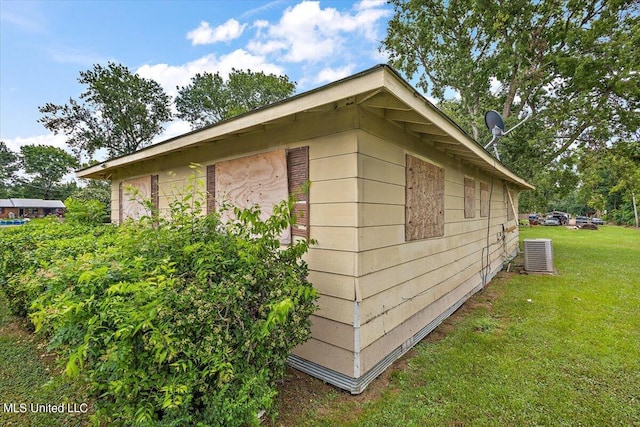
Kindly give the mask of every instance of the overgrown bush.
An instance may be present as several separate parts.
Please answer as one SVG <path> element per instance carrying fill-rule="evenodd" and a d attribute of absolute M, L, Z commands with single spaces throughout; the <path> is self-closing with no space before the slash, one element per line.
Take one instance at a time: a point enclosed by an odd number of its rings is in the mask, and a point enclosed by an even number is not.
<path fill-rule="evenodd" d="M 14 245 L 38 249 L 32 264 L 10 258 L 4 268 L 15 288 L 25 291 L 25 302 L 33 297 L 30 316 L 38 331 L 48 337 L 52 346 L 64 356 L 68 379 L 82 381 L 97 400 L 94 422 L 111 425 L 185 426 L 190 425 L 249 425 L 258 423 L 257 412 L 271 409 L 275 394 L 274 381 L 283 375 L 286 358 L 292 349 L 310 337 L 309 315 L 315 310 L 316 293 L 307 279 L 307 266 L 301 259 L 308 247 L 308 241 L 298 241 L 285 248 L 280 247 L 280 235 L 294 220 L 291 215 L 293 204 L 285 202 L 276 207 L 274 215 L 263 222 L 258 209 L 235 210 L 236 221 L 224 225 L 216 215 L 202 216 L 194 214 L 201 207 L 189 197 L 172 205 L 170 219 L 148 218 L 111 228 L 112 233 L 77 235 L 82 226 L 57 224 L 56 245 L 43 244 L 38 237 L 27 232 Z"/>
<path fill-rule="evenodd" d="M 74 199 L 70 197 L 65 200 L 65 205 L 67 208 L 65 215 L 67 221 L 74 223 L 88 225 L 98 225 L 103 223 L 107 215 L 106 206 L 103 202 L 95 199 L 85 200 Z"/>
<path fill-rule="evenodd" d="M 95 227 L 84 225 L 61 222 L 53 217 L 48 217 L 42 220 L 32 222 L 19 227 L 4 229 L 0 232 L 1 241 L 0 254 L 0 287 L 7 297 L 9 307 L 13 314 L 25 317 L 33 300 L 43 292 L 49 284 L 47 271 L 52 264 L 58 261 L 66 261 L 80 254 L 91 251 L 99 244 L 107 244 L 108 236 L 113 234 L 114 228 L 110 226 Z M 36 274 L 44 275 L 40 280 L 32 280 Z"/>

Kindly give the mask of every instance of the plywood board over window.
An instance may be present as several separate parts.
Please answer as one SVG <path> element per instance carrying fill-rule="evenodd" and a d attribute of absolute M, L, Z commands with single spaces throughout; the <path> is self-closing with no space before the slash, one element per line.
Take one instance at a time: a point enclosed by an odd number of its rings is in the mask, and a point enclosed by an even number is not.
<path fill-rule="evenodd" d="M 150 212 L 144 204 L 144 202 L 153 199 L 152 184 L 152 176 L 143 177 L 122 181 L 119 188 L 119 195 L 120 221 L 130 218 L 136 220 L 146 215 L 150 215 Z"/>
<path fill-rule="evenodd" d="M 475 180 L 470 178 L 465 177 L 464 182 L 464 218 L 471 218 L 475 217 Z"/>
<path fill-rule="evenodd" d="M 284 200 L 288 199 L 288 187 L 286 153 L 284 149 L 222 162 L 215 165 L 214 192 L 214 199 L 219 206 L 224 200 L 240 208 L 247 208 L 257 205 L 261 208 L 261 219 L 265 219 L 272 215 L 274 206 Z M 281 239 L 282 243 L 290 243 L 290 230 L 286 230 Z M 223 220 L 231 219 L 231 212 L 225 212 L 221 215 Z"/>
<path fill-rule="evenodd" d="M 489 216 L 489 202 L 490 204 L 489 197 L 489 185 L 484 182 L 480 182 L 480 216 L 485 217 Z"/>
<path fill-rule="evenodd" d="M 506 204 L 507 216 L 507 220 L 510 221 L 514 220 L 516 216 L 511 194 L 507 184 L 505 181 L 504 186 L 504 196 Z"/>
<path fill-rule="evenodd" d="M 444 169 L 410 155 L 406 155 L 406 190 L 405 213 L 405 237 L 407 241 L 443 236 L 444 232 Z"/>

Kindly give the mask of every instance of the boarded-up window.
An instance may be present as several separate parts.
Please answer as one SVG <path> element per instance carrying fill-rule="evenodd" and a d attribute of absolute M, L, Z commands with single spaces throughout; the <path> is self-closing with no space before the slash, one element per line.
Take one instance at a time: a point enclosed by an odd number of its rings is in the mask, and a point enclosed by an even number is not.
<path fill-rule="evenodd" d="M 286 158 L 285 149 L 222 162 L 215 165 L 215 189 L 214 196 L 217 204 L 226 201 L 240 208 L 247 208 L 257 205 L 261 207 L 261 218 L 265 219 L 273 214 L 273 206 L 288 198 L 288 187 Z M 290 243 L 290 234 L 288 229 L 281 239 L 282 243 Z M 231 218 L 232 212 L 226 212 L 221 215 L 223 221 Z"/>
<path fill-rule="evenodd" d="M 215 210 L 215 165 L 208 165 L 207 168 L 206 184 L 207 198 L 207 204 L 206 208 L 207 210 L 207 214 L 213 213 Z"/>
<path fill-rule="evenodd" d="M 295 198 L 294 212 L 297 218 L 297 222 L 291 231 L 292 236 L 296 236 L 309 238 L 309 203 L 308 190 L 306 185 L 309 179 L 309 147 L 305 146 L 288 150 L 287 155 L 288 179 L 288 186 L 289 194 Z"/>
<path fill-rule="evenodd" d="M 489 195 L 489 184 L 482 182 L 480 184 L 480 217 L 487 217 L 489 214 L 489 202 L 490 204 Z"/>
<path fill-rule="evenodd" d="M 444 169 L 409 155 L 406 155 L 406 191 L 405 214 L 405 239 L 408 241 L 440 236 L 444 236 Z"/>
<path fill-rule="evenodd" d="M 515 219 L 515 216 L 513 203 L 510 191 L 506 182 L 504 184 L 504 194 L 507 212 L 507 220 L 510 221 Z"/>
<path fill-rule="evenodd" d="M 464 218 L 471 218 L 475 217 L 475 179 L 465 178 L 464 181 Z"/>
<path fill-rule="evenodd" d="M 144 216 L 151 214 L 143 202 L 153 200 L 152 193 L 152 175 L 143 177 L 122 181 L 119 188 L 119 195 L 120 221 L 130 218 L 136 220 Z"/>

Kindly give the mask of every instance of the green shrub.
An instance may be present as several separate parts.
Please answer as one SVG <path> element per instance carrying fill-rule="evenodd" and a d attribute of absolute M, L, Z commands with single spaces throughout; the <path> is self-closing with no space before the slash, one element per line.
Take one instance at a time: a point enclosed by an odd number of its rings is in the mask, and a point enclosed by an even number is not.
<path fill-rule="evenodd" d="M 67 209 L 65 215 L 66 220 L 73 223 L 88 225 L 98 225 L 103 223 L 106 215 L 107 215 L 106 206 L 103 202 L 95 199 L 85 200 L 80 200 L 69 197 L 64 202 Z"/>
<path fill-rule="evenodd" d="M 30 316 L 39 332 L 49 337 L 51 345 L 64 355 L 68 377 L 82 381 L 97 399 L 95 421 L 102 424 L 172 426 L 197 425 L 249 425 L 258 423 L 257 412 L 271 409 L 275 394 L 274 381 L 283 375 L 286 358 L 292 349 L 310 337 L 310 315 L 315 309 L 316 294 L 307 278 L 307 265 L 300 259 L 309 246 L 307 241 L 298 241 L 285 248 L 280 247 L 279 236 L 294 220 L 291 215 L 294 202 L 282 202 L 268 220 L 259 220 L 259 209 L 235 210 L 236 221 L 223 225 L 217 215 L 201 216 L 192 213 L 201 208 L 191 200 L 173 203 L 170 219 L 144 218 L 138 223 L 129 222 L 99 236 L 67 237 L 57 246 L 46 245 L 46 268 L 32 267 L 27 275 L 20 275 L 16 282 L 30 297 L 35 296 Z M 78 250 L 85 243 L 88 251 Z"/>
<path fill-rule="evenodd" d="M 113 226 L 93 227 L 61 222 L 51 216 L 43 220 L 0 231 L 3 245 L 0 249 L 0 287 L 7 297 L 10 310 L 16 315 L 24 317 L 33 300 L 43 292 L 49 283 L 48 266 L 59 260 L 65 260 L 94 249 L 97 245 L 106 240 L 106 236 L 113 234 Z"/>

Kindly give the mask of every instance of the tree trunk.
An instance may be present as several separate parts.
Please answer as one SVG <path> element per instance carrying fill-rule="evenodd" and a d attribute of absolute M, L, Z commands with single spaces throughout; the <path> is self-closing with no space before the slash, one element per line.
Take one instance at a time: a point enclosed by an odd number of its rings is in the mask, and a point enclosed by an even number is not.
<path fill-rule="evenodd" d="M 640 228 L 639 219 L 637 205 L 636 200 L 635 193 L 632 193 L 632 199 L 634 211 L 635 219 L 635 224 L 636 228 Z"/>

